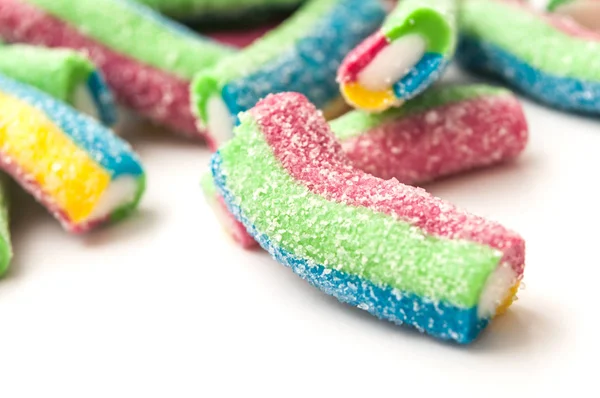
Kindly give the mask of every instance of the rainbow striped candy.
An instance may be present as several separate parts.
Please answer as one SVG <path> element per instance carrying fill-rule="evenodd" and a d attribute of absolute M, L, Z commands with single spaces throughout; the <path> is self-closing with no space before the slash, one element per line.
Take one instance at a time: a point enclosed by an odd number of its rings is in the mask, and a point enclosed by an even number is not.
<path fill-rule="evenodd" d="M 421 184 L 451 175 L 508 161 L 522 153 L 528 141 L 528 128 L 526 118 L 519 102 L 509 90 L 483 85 L 466 85 L 462 86 L 442 86 L 429 89 L 420 96 L 408 102 L 402 108 L 394 108 L 379 114 L 357 111 L 351 112 L 331 122 L 330 126 L 344 151 L 355 167 L 382 179 L 396 178 L 406 185 Z"/>
<path fill-rule="evenodd" d="M 145 6 L 125 0 L 0 0 L 0 36 L 11 42 L 21 42 L 52 47 L 70 48 L 84 52 L 102 71 L 117 99 L 126 107 L 136 111 L 154 121 L 187 135 L 197 137 L 207 134 L 206 130 L 198 129 L 190 107 L 189 85 L 192 78 L 197 72 L 213 64 L 219 59 L 232 53 L 232 49 L 203 38 L 183 26 L 170 21 Z"/>
<path fill-rule="evenodd" d="M 101 74 L 89 59 L 75 51 L 57 49 L 57 50 L 25 45 L 0 46 L 0 72 L 9 77 L 35 87 L 63 102 L 68 103 L 80 111 L 96 118 L 106 125 L 113 125 L 117 119 L 117 113 L 113 97 Z"/>
<path fill-rule="evenodd" d="M 294 91 L 304 94 L 320 108 L 337 107 L 339 96 L 335 81 L 336 71 L 346 53 L 376 28 L 385 17 L 384 6 L 377 0 L 309 0 L 298 12 L 279 27 L 239 53 L 224 59 L 212 68 L 198 74 L 193 86 L 194 102 L 199 119 L 211 132 L 216 140 L 217 147 L 231 137 L 237 114 L 251 108 L 262 98 L 270 93 Z"/>
<path fill-rule="evenodd" d="M 487 167 L 512 160 L 521 154 L 528 142 L 528 126 L 523 110 L 518 100 L 508 90 L 484 85 L 466 85 L 462 86 L 443 86 L 432 88 L 420 96 L 410 101 L 403 108 L 395 108 L 377 115 L 359 111 L 351 112 L 331 122 L 330 126 L 346 155 L 355 167 L 380 178 L 387 179 L 395 178 L 405 184 L 417 185 L 478 168 Z M 258 244 L 247 233 L 243 225 L 233 218 L 216 189 L 211 175 L 204 175 L 202 182 L 204 195 L 226 232 L 244 249 L 253 249 Z"/>
<path fill-rule="evenodd" d="M 345 155 L 320 113 L 301 94 L 286 93 L 269 96 L 240 117 L 240 124 L 233 139 L 212 156 L 212 172 L 219 192 L 233 215 L 274 258 L 326 293 L 379 317 L 400 324 L 406 324 L 439 338 L 468 343 L 474 340 L 494 316 L 510 305 L 524 271 L 525 245 L 521 237 L 498 224 L 470 214 L 428 194 L 424 190 L 404 185 L 395 180 L 383 180 L 356 169 Z"/>
<path fill-rule="evenodd" d="M 8 270 L 13 254 L 10 234 L 9 225 L 9 213 L 8 209 L 9 205 L 8 190 L 8 181 L 5 175 L 0 175 L 0 277 L 2 277 Z"/>
<path fill-rule="evenodd" d="M 508 1 L 469 0 L 461 5 L 461 40 L 457 53 L 457 58 L 464 67 L 476 71 L 496 75 L 538 101 L 559 109 L 594 114 L 600 114 L 600 35 L 579 26 L 569 19 L 553 14 L 538 13 L 519 2 Z"/>
<path fill-rule="evenodd" d="M 69 106 L 34 88 L 0 75 L 0 163 L 4 171 L 11 175 L 24 189 L 33 195 L 71 232 L 84 232 L 105 221 L 115 221 L 126 216 L 137 206 L 145 187 L 145 174 L 137 157 L 126 143 L 91 118 L 80 114 Z"/>
<path fill-rule="evenodd" d="M 347 102 L 354 107 L 366 111 L 379 112 L 395 106 L 400 106 L 405 101 L 418 95 L 439 78 L 453 56 L 457 40 L 457 9 L 456 0 L 401 0 L 380 29 L 349 53 L 339 69 L 337 78 L 342 93 Z"/>

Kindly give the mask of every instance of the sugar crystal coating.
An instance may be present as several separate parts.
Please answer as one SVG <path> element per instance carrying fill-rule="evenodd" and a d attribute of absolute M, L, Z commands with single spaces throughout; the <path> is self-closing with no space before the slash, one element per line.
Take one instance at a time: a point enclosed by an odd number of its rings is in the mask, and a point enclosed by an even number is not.
<path fill-rule="evenodd" d="M 231 53 L 230 49 L 223 49 L 186 31 L 180 32 L 163 19 L 155 20 L 158 16 L 148 16 L 148 10 L 140 13 L 135 7 L 115 0 L 101 0 L 119 8 L 125 7 L 122 13 L 105 15 L 108 9 L 96 9 L 99 16 L 94 14 L 95 3 L 85 2 L 0 0 L 0 36 L 10 42 L 20 42 L 51 47 L 69 48 L 80 51 L 89 57 L 100 69 L 119 102 L 158 123 L 169 127 L 178 132 L 195 137 L 204 136 L 207 132 L 197 126 L 191 111 L 189 92 L 189 78 L 194 72 L 215 62 L 217 58 Z M 138 34 L 150 40 L 158 36 L 161 42 L 140 46 L 136 44 Z M 135 23 L 119 27 L 122 18 Z M 169 47 L 169 51 L 158 51 Z M 88 34 L 91 29 L 96 35 Z M 146 52 L 137 54 L 140 49 Z M 109 26 L 118 26 L 112 30 Z"/>
<path fill-rule="evenodd" d="M 113 125 L 116 121 L 116 110 L 112 94 L 106 85 L 104 79 L 91 61 L 84 56 L 74 51 L 61 49 L 48 49 L 41 47 L 25 45 L 16 45 L 3 46 L 0 42 L 0 72 L 14 79 L 33 86 L 43 91 L 57 99 L 75 106 L 77 91 L 83 88 L 93 101 L 95 109 L 91 111 L 96 114 L 101 122 L 106 125 Z"/>
<path fill-rule="evenodd" d="M 278 260 L 328 293 L 345 302 L 360 305 L 375 315 L 398 323 L 407 322 L 438 337 L 467 342 L 474 338 L 489 320 L 477 316 L 477 305 L 487 280 L 499 267 L 513 267 L 515 274 L 522 272 L 524 245 L 520 237 L 496 224 L 465 213 L 419 189 L 403 186 L 394 180 L 383 181 L 353 169 L 316 109 L 298 94 L 283 94 L 268 97 L 241 118 L 235 137 L 213 157 L 213 173 L 216 184 L 230 210 L 254 238 Z"/>
<path fill-rule="evenodd" d="M 137 206 L 145 186 L 145 175 L 139 160 L 128 144 L 89 117 L 80 114 L 72 108 L 38 90 L 0 75 L 0 163 L 4 171 L 11 175 L 53 213 L 69 231 L 83 232 L 105 221 L 121 218 L 128 214 Z"/>

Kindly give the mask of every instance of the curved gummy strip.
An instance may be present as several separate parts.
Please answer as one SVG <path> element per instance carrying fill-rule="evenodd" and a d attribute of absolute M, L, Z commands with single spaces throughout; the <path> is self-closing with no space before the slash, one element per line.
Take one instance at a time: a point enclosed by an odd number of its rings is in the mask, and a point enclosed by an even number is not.
<path fill-rule="evenodd" d="M 526 146 L 528 135 L 527 121 L 519 102 L 508 90 L 484 85 L 434 87 L 402 107 L 378 114 L 356 111 L 351 112 L 329 123 L 332 131 L 341 144 L 344 151 L 355 167 L 380 178 L 389 179 L 395 178 L 405 184 L 416 185 L 468 170 L 488 166 L 512 159 L 520 154 Z M 214 205 L 214 209 L 226 230 L 246 248 L 254 247 L 244 229 L 232 223 L 221 207 Z M 203 181 L 205 195 L 210 203 L 216 203 L 218 195 L 211 178 L 205 177 Z"/>
<path fill-rule="evenodd" d="M 570 78 L 588 82 L 600 82 L 600 41 L 591 40 L 571 35 L 559 29 L 548 21 L 554 19 L 561 20 L 558 16 L 545 16 L 539 15 L 517 4 L 495 1 L 470 0 L 463 3 L 460 9 L 461 33 L 465 38 L 487 45 L 491 45 L 503 52 L 509 54 L 538 73 L 559 78 Z"/>
<path fill-rule="evenodd" d="M 203 135 L 205 131 L 198 129 L 191 111 L 189 92 L 189 82 L 178 78 L 174 75 L 141 63 L 137 60 L 121 54 L 96 41 L 91 39 L 73 27 L 28 3 L 18 0 L 0 0 L 0 35 L 12 42 L 21 42 L 52 47 L 62 47 L 74 49 L 84 53 L 101 69 L 106 80 L 119 102 L 156 122 L 167 126 L 179 132 L 195 137 Z"/>
<path fill-rule="evenodd" d="M 210 98 L 215 95 L 221 96 L 227 105 L 232 116 L 251 108 L 260 99 L 270 93 L 286 91 L 296 91 L 304 94 L 319 107 L 324 107 L 339 95 L 335 81 L 335 73 L 345 54 L 376 28 L 384 18 L 385 12 L 380 2 L 359 0 L 311 0 L 282 25 L 237 55 L 226 58 L 209 71 L 200 73 L 195 81 L 193 91 L 197 111 L 204 124 L 208 124 L 207 106 Z"/>
<path fill-rule="evenodd" d="M 54 50 L 25 45 L 0 46 L 0 73 L 19 81 L 37 88 L 63 102 L 74 104 L 75 94 L 78 87 L 86 87 L 93 99 L 97 109 L 100 120 L 107 125 L 115 124 L 117 116 L 113 98 L 102 77 L 96 70 L 95 66 L 85 57 L 76 52 L 67 50 Z"/>
<path fill-rule="evenodd" d="M 109 213 L 101 216 L 116 219 L 123 217 L 136 206 L 144 189 L 145 178 L 141 165 L 127 144 L 88 117 L 82 116 L 66 105 L 37 90 L 0 76 L 0 117 L 4 122 L 0 123 L 1 161 L 5 170 L 11 174 L 51 210 L 67 228 L 76 232 L 85 230 L 102 221 L 93 216 L 95 210 L 104 197 L 112 182 L 122 177 L 131 179 L 135 190 L 118 203 L 110 202 Z"/>
<path fill-rule="evenodd" d="M 9 213 L 8 180 L 5 175 L 0 175 L 0 277 L 2 277 L 8 270 L 13 255 L 9 225 Z"/>
<path fill-rule="evenodd" d="M 317 288 L 341 301 L 365 310 L 382 319 L 386 319 L 398 324 L 408 324 L 441 339 L 451 339 L 464 344 L 472 342 L 489 321 L 485 319 L 478 319 L 476 308 L 461 308 L 442 301 L 436 301 L 374 282 L 370 279 L 335 268 L 314 263 L 312 259 L 302 255 L 296 255 L 280 246 L 281 239 L 271 237 L 250 221 L 245 211 L 237 205 L 239 201 L 229 189 L 221 155 L 218 151 L 213 157 L 212 164 L 215 178 L 230 210 L 246 227 L 253 238 L 279 262 L 291 268 L 294 272 Z"/>
<path fill-rule="evenodd" d="M 525 116 L 518 100 L 506 90 L 481 85 L 432 88 L 421 96 L 407 103 L 404 107 L 391 110 L 381 114 L 373 114 L 357 111 L 351 112 L 330 123 L 333 132 L 340 141 L 344 151 L 355 167 L 382 179 L 396 178 L 402 183 L 412 185 L 421 184 L 450 175 L 503 162 L 516 157 L 524 150 L 528 137 L 528 129 Z"/>
<path fill-rule="evenodd" d="M 466 308 L 476 304 L 484 282 L 503 257 L 508 264 L 523 260 L 523 242 L 519 237 L 498 225 L 460 211 L 419 189 L 403 186 L 396 181 L 383 181 L 352 168 L 317 111 L 298 95 L 287 94 L 285 100 L 278 96 L 269 97 L 243 117 L 234 139 L 220 150 L 228 188 L 251 221 L 259 230 L 274 239 L 286 250 L 298 255 L 307 254 L 318 264 L 327 264 L 397 288 L 434 299 L 441 299 Z M 396 245 L 381 245 L 381 235 Z M 239 156 L 250 147 L 253 156 Z M 289 126 L 281 131 L 277 126 Z M 514 270 L 522 270 L 520 264 Z"/>
<path fill-rule="evenodd" d="M 116 51 L 134 58 L 146 64 L 174 74 L 184 79 L 190 79 L 200 70 L 215 63 L 217 59 L 232 54 L 231 49 L 201 37 L 183 26 L 168 20 L 148 8 L 126 0 L 96 0 L 92 1 L 52 0 L 24 0 L 70 24 L 91 37 Z M 146 44 L 141 46 L 138 40 L 142 40 Z"/>

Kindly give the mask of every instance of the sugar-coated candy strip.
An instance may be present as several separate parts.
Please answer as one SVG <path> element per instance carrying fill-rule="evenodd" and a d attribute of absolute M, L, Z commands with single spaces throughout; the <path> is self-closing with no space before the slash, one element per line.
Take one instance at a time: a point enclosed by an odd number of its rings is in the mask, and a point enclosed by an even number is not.
<path fill-rule="evenodd" d="M 9 225 L 9 203 L 8 180 L 5 175 L 0 174 L 0 278 L 8 271 L 13 254 Z"/>
<path fill-rule="evenodd" d="M 553 0 L 548 5 L 549 10 L 560 15 L 568 16 L 582 26 L 593 31 L 600 32 L 600 0 Z"/>
<path fill-rule="evenodd" d="M 355 167 L 382 179 L 396 178 L 406 185 L 421 184 L 455 174 L 504 162 L 515 158 L 525 149 L 528 138 L 528 128 L 526 118 L 520 103 L 509 90 L 483 85 L 467 85 L 463 86 L 445 86 L 433 88 L 402 106 L 379 114 L 357 111 L 351 112 L 331 122 L 331 128 L 346 154 Z"/>
<path fill-rule="evenodd" d="M 498 76 L 508 83 L 541 102 L 559 109 L 595 114 L 600 113 L 600 35 L 579 26 L 569 19 L 556 14 L 548 14 L 540 13 L 518 2 L 512 1 L 466 0 L 460 6 L 461 38 L 457 53 L 457 58 L 463 66 L 469 69 Z"/>
<path fill-rule="evenodd" d="M 0 36 L 11 42 L 21 42 L 52 47 L 64 47 L 82 51 L 100 68 L 116 97 L 122 104 L 160 124 L 165 125 L 178 132 L 196 137 L 205 135 L 206 131 L 197 128 L 190 104 L 189 85 L 192 76 L 198 71 L 215 63 L 219 58 L 231 54 L 233 50 L 201 37 L 184 27 L 168 20 L 145 6 L 125 0 L 0 0 Z"/>
<path fill-rule="evenodd" d="M 344 98 L 352 106 L 360 110 L 379 112 L 395 106 L 399 106 L 405 101 L 418 95 L 439 78 L 453 56 L 457 41 L 457 9 L 456 0 L 401 0 L 386 20 L 382 27 L 347 55 L 338 72 L 337 80 Z"/>
<path fill-rule="evenodd" d="M 344 151 L 355 167 L 380 178 L 387 179 L 395 178 L 404 184 L 418 185 L 463 172 L 509 161 L 520 155 L 525 148 L 528 140 L 528 129 L 526 117 L 518 100 L 508 90 L 484 85 L 467 85 L 463 86 L 444 86 L 432 88 L 420 96 L 408 102 L 404 107 L 392 109 L 380 114 L 372 114 L 361 111 L 353 111 L 331 122 L 330 126 Z M 249 249 L 256 247 L 257 243 L 246 233 L 245 228 L 228 213 L 209 175 L 203 178 L 204 195 L 226 231 L 244 248 Z"/>
<path fill-rule="evenodd" d="M 474 340 L 496 314 L 510 304 L 524 270 L 525 246 L 522 237 L 498 224 L 470 214 L 417 188 L 404 185 L 395 180 L 383 180 L 354 168 L 331 132 L 324 118 L 306 98 L 296 92 L 269 96 L 241 116 L 234 138 L 212 156 L 212 171 L 216 185 L 230 211 L 274 258 L 325 292 L 381 318 L 400 324 L 404 323 L 439 338 L 468 343 Z"/>
<path fill-rule="evenodd" d="M 103 77 L 90 60 L 78 52 L 62 49 L 49 49 L 41 47 L 26 45 L 10 45 L 4 46 L 0 45 L 0 72 L 7 76 L 33 86 L 43 91 L 57 99 L 70 104 L 79 111 L 99 119 L 104 125 L 113 125 L 117 119 L 117 113 L 112 94 L 106 85 Z"/>
<path fill-rule="evenodd" d="M 236 21 L 238 23 L 242 22 L 245 18 L 250 18 L 254 19 L 265 16 L 264 14 L 288 10 L 292 10 L 301 4 L 305 0 L 193 0 L 135 0 L 167 15 L 173 18 L 184 21 L 189 22 L 201 21 L 202 22 L 212 19 Z"/>
<path fill-rule="evenodd" d="M 72 108 L 37 89 L 0 75 L 0 163 L 3 169 L 48 209 L 62 224 L 67 230 L 77 233 L 86 231 L 106 221 L 116 221 L 126 216 L 137 206 L 145 187 L 145 175 L 139 160 L 128 144 L 91 118 L 81 114 Z"/>
<path fill-rule="evenodd" d="M 347 52 L 376 29 L 385 17 L 384 6 L 377 0 L 309 0 L 290 18 L 281 25 L 239 53 L 224 59 L 212 68 L 198 74 L 193 87 L 193 92 L 195 108 L 202 123 L 214 135 L 216 147 L 230 138 L 238 113 L 249 109 L 269 93 L 292 91 L 303 93 L 322 110 L 336 103 L 339 95 L 335 79 L 336 71 Z"/>

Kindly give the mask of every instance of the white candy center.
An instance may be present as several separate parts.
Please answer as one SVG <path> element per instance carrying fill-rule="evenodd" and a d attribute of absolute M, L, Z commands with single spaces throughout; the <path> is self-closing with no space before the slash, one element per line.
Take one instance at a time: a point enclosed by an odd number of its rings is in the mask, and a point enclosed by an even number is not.
<path fill-rule="evenodd" d="M 74 107 L 81 112 L 94 118 L 98 119 L 99 117 L 96 104 L 93 98 L 89 89 L 86 84 L 81 84 L 77 86 L 74 96 Z"/>
<path fill-rule="evenodd" d="M 234 124 L 233 118 L 228 108 L 222 99 L 218 96 L 212 96 L 209 100 L 207 108 L 209 133 L 214 140 L 217 148 L 222 144 L 232 138 L 233 134 Z"/>
<path fill-rule="evenodd" d="M 509 266 L 505 265 L 501 265 L 489 276 L 479 300 L 478 311 L 478 318 L 488 318 L 494 315 L 498 306 L 506 299 L 510 290 L 517 281 L 517 273 Z"/>
<path fill-rule="evenodd" d="M 135 197 L 138 187 L 137 179 L 131 176 L 123 176 L 111 182 L 94 209 L 87 218 L 87 220 L 91 220 L 102 219 L 111 214 L 116 209 L 123 205 L 132 201 Z"/>
<path fill-rule="evenodd" d="M 358 81 L 360 85 L 371 91 L 382 91 L 388 89 L 395 83 L 400 80 L 419 62 L 426 52 L 427 43 L 421 35 L 416 34 L 412 34 L 403 37 L 393 42 L 378 53 L 371 63 L 358 74 Z"/>

